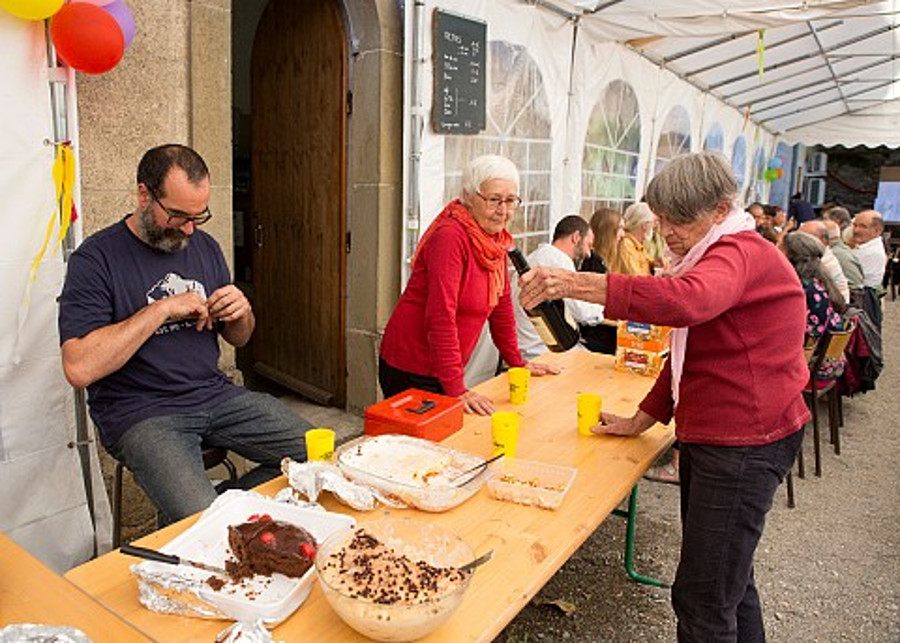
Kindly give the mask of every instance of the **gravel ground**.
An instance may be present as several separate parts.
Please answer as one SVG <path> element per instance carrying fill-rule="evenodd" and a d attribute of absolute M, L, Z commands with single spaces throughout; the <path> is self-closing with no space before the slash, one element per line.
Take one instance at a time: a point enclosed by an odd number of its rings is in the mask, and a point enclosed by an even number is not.
<path fill-rule="evenodd" d="M 812 477 L 812 436 L 805 443 L 809 473 L 804 480 L 795 479 L 797 508 L 787 509 L 784 489 L 779 490 L 756 559 L 756 581 L 762 597 L 769 641 L 795 643 L 844 641 L 878 643 L 900 641 L 900 593 L 896 579 L 900 573 L 900 478 L 892 465 L 900 461 L 897 444 L 900 439 L 900 366 L 900 320 L 900 301 L 885 301 L 884 339 L 886 367 L 873 391 L 845 401 L 845 426 L 842 430 L 842 456 L 836 456 L 827 444 L 823 444 L 823 477 Z M 625 520 L 610 516 L 493 643 L 529 643 L 547 641 L 630 643 L 675 640 L 675 623 L 667 590 L 641 585 L 629 580 L 624 570 Z M 667 581 L 675 576 L 680 538 L 678 487 L 645 481 L 640 484 L 635 564 L 641 574 Z M 154 529 L 152 509 L 126 473 L 124 531 L 126 542 Z M 344 438 L 359 433 L 363 420 L 285 396 L 284 401 L 315 424 L 334 426 Z"/>
<path fill-rule="evenodd" d="M 886 367 L 877 382 L 876 390 L 844 401 L 845 425 L 841 432 L 843 454 L 836 456 L 827 444 L 823 444 L 822 478 L 812 476 L 812 438 L 808 435 L 804 447 L 807 460 L 807 479 L 795 479 L 796 509 L 787 508 L 784 487 L 777 493 L 756 558 L 755 576 L 762 600 L 769 642 L 900 642 L 900 593 L 896 579 L 900 573 L 900 478 L 893 466 L 900 462 L 898 444 L 900 437 L 900 366 L 900 300 L 885 302 L 884 338 Z M 536 641 L 587 641 L 623 643 L 675 640 L 675 619 L 670 606 L 668 590 L 640 585 L 629 580 L 624 571 L 624 520 L 611 516 L 496 639 L 495 643 L 530 643 Z M 636 545 L 636 567 L 642 574 L 668 581 L 674 578 L 680 545 L 679 498 L 676 486 L 643 481 L 640 485 Z M 567 615 L 556 602 L 573 604 L 575 611 Z"/>

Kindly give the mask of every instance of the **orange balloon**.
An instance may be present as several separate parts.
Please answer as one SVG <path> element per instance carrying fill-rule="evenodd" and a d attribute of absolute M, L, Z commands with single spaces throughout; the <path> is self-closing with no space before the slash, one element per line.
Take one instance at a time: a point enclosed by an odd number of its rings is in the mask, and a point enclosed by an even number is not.
<path fill-rule="evenodd" d="M 50 30 L 53 43 L 60 58 L 70 66 L 79 71 L 90 74 L 99 74 L 110 70 L 118 64 L 124 53 L 124 37 L 121 27 L 112 15 L 100 7 L 90 4 L 77 2 L 65 5 L 52 19 Z"/>

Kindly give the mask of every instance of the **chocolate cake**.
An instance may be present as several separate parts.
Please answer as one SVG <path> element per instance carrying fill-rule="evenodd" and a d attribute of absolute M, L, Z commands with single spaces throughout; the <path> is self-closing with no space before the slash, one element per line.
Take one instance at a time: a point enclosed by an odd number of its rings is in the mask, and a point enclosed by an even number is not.
<path fill-rule="evenodd" d="M 233 579 L 237 580 L 257 574 L 268 576 L 275 572 L 291 577 L 302 577 L 312 565 L 316 549 L 316 543 L 314 537 L 301 527 L 285 522 L 273 519 L 267 515 L 251 517 L 250 521 L 242 524 L 229 526 L 229 544 L 235 560 L 226 560 L 226 569 Z"/>

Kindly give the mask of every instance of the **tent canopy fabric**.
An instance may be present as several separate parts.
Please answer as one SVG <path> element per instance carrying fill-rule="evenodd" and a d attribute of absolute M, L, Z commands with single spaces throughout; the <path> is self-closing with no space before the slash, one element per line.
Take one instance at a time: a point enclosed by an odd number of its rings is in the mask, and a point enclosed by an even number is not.
<path fill-rule="evenodd" d="M 851 1 L 796 1 L 695 0 L 689 3 L 663 0 L 524 0 L 573 19 L 590 38 L 624 44 L 654 63 L 735 108 L 772 134 L 789 142 L 809 145 L 900 146 L 900 101 L 898 95 L 898 0 L 878 2 Z"/>

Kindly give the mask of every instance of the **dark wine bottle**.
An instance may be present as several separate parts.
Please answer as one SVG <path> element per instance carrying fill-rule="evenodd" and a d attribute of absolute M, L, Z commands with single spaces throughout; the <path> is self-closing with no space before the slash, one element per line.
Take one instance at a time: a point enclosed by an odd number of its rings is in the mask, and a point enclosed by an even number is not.
<path fill-rule="evenodd" d="M 533 309 L 526 311 L 538 334 L 552 352 L 562 352 L 570 349 L 578 342 L 579 336 L 577 330 L 568 324 L 565 318 L 564 302 L 561 300 L 543 301 Z M 508 251 L 509 256 L 518 274 L 523 275 L 529 271 L 530 267 L 524 255 L 517 247 L 513 246 Z"/>

